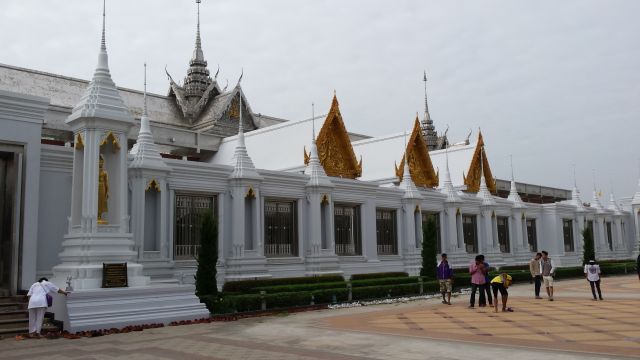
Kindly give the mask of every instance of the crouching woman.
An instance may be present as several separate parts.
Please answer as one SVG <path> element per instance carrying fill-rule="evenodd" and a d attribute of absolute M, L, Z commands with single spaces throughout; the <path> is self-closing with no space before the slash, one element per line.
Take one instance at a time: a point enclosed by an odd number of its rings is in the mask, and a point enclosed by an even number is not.
<path fill-rule="evenodd" d="M 48 279 L 43 277 L 31 286 L 27 295 L 29 299 L 28 307 L 29 319 L 29 337 L 40 337 L 40 334 L 46 310 L 51 304 L 51 300 L 47 299 L 50 293 L 58 293 L 67 295 L 67 292 L 59 288 L 54 284 L 48 281 Z"/>
<path fill-rule="evenodd" d="M 512 282 L 512 277 L 504 272 L 499 275 L 494 277 L 491 281 L 491 286 L 494 298 L 494 307 L 496 314 L 498 311 L 498 291 L 501 295 L 502 309 L 503 312 L 513 312 L 512 308 L 507 307 L 508 293 L 508 288 Z"/>

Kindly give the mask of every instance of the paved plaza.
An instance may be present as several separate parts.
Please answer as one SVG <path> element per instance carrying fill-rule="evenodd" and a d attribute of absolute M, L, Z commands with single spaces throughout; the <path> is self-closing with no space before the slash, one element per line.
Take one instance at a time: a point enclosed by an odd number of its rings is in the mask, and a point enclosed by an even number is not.
<path fill-rule="evenodd" d="M 510 302 L 516 312 L 495 314 L 486 309 L 467 309 L 468 297 L 456 297 L 452 306 L 443 305 L 435 299 L 410 303 L 313 312 L 215 323 L 161 328 L 95 338 L 19 341 L 8 339 L 0 340 L 0 358 L 4 360 L 23 359 L 319 359 L 493 359 L 538 359 L 551 356 L 555 359 L 640 358 L 640 282 L 635 275 L 602 279 L 605 301 L 592 302 L 586 280 L 557 281 L 555 302 L 531 298 L 531 286 L 527 284 L 512 286 Z"/>

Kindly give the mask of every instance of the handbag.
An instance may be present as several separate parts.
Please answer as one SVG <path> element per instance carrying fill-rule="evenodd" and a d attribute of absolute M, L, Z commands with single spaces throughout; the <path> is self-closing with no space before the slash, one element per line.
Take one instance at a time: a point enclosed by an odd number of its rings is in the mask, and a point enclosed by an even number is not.
<path fill-rule="evenodd" d="M 53 298 L 47 291 L 45 287 L 44 287 L 41 282 L 40 284 L 42 288 L 44 292 L 45 291 L 47 303 L 47 307 L 51 307 L 52 306 Z"/>

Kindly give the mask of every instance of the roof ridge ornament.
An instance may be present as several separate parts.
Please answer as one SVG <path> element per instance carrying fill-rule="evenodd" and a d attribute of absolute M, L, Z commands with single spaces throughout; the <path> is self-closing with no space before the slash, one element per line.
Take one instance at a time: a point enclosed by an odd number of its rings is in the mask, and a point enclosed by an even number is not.
<path fill-rule="evenodd" d="M 476 192 L 480 191 L 481 179 L 484 175 L 487 187 L 491 193 L 496 193 L 496 183 L 491 171 L 484 147 L 484 140 L 481 132 L 479 129 L 478 139 L 472 160 L 466 175 L 463 174 L 464 179 L 464 183 L 467 187 L 467 192 Z"/>
<path fill-rule="evenodd" d="M 478 198 L 482 199 L 482 206 L 488 206 L 495 205 L 496 202 L 488 188 L 484 174 L 483 157 L 483 151 L 480 154 L 480 183 L 479 190 L 476 195 Z"/>

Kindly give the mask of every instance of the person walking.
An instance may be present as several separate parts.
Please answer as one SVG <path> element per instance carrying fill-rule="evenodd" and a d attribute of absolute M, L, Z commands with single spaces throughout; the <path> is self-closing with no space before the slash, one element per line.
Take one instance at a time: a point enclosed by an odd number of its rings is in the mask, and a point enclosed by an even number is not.
<path fill-rule="evenodd" d="M 491 287 L 493 292 L 494 300 L 494 307 L 496 314 L 498 311 L 498 292 L 500 292 L 502 303 L 502 312 L 513 312 L 513 308 L 507 307 L 508 293 L 508 288 L 512 282 L 512 277 L 504 272 L 499 275 L 494 277 L 491 281 Z"/>
<path fill-rule="evenodd" d="M 542 276 L 544 284 L 545 285 L 549 301 L 554 301 L 553 283 L 554 281 L 553 277 L 555 273 L 555 268 L 553 260 L 548 256 L 548 251 L 542 251 L 541 268 Z"/>
<path fill-rule="evenodd" d="M 591 259 L 584 267 L 584 274 L 589 282 L 594 301 L 597 301 L 596 294 L 596 287 L 597 289 L 598 296 L 600 300 L 604 300 L 603 299 L 600 286 L 600 282 L 601 270 L 599 264 L 597 264 L 595 260 Z"/>
<path fill-rule="evenodd" d="M 480 256 L 483 263 L 485 278 L 485 282 L 482 288 L 482 289 L 486 294 L 486 299 L 490 307 L 493 306 L 493 299 L 491 293 L 491 289 L 489 273 L 490 265 L 489 263 L 485 261 L 485 256 L 481 254 Z"/>
<path fill-rule="evenodd" d="M 542 253 L 536 253 L 535 257 L 529 261 L 529 269 L 533 280 L 535 284 L 534 287 L 535 299 L 543 299 L 540 295 L 540 291 L 542 279 L 541 264 Z"/>
<path fill-rule="evenodd" d="M 40 337 L 40 334 L 46 310 L 50 305 L 47 296 L 50 293 L 58 293 L 67 295 L 67 292 L 59 288 L 53 283 L 49 282 L 47 278 L 43 277 L 31 286 L 27 294 L 29 300 L 28 304 L 29 322 L 29 337 Z"/>
<path fill-rule="evenodd" d="M 478 289 L 480 289 L 479 300 L 479 306 L 486 306 L 485 294 L 483 290 L 483 285 L 485 284 L 485 280 L 484 265 L 481 259 L 480 255 L 475 257 L 475 261 L 469 265 L 469 272 L 471 275 L 471 288 L 472 290 L 470 298 L 470 303 L 469 308 L 475 308 L 475 296 Z"/>
<path fill-rule="evenodd" d="M 454 273 L 448 262 L 446 252 L 441 255 L 441 260 L 437 267 L 437 278 L 439 282 L 440 290 L 443 299 L 441 303 L 451 305 L 451 297 L 453 282 Z"/>

